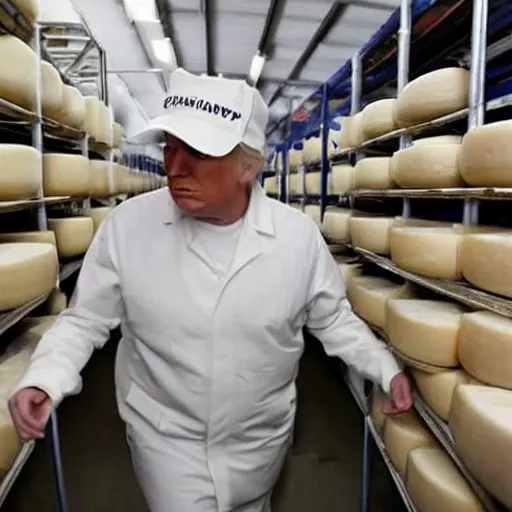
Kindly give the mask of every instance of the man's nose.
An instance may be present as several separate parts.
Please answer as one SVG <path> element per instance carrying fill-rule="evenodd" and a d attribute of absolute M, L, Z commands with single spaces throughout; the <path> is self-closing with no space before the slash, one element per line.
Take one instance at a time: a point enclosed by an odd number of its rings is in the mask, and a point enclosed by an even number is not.
<path fill-rule="evenodd" d="M 169 177 L 173 178 L 186 176 L 191 174 L 192 170 L 192 164 L 191 159 L 187 152 L 185 148 L 180 147 L 175 149 L 173 155 L 169 160 L 167 164 L 167 172 Z"/>

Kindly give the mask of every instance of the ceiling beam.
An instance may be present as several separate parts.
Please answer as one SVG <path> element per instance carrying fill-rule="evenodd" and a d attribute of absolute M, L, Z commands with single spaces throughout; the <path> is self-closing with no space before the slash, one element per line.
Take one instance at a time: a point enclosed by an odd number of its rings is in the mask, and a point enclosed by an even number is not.
<path fill-rule="evenodd" d="M 323 19 L 315 32 L 290 72 L 287 78 L 289 80 L 296 79 L 317 48 L 327 36 L 332 28 L 342 15 L 347 8 L 349 4 L 343 3 L 339 1 L 335 1 Z M 285 84 L 280 84 L 272 96 L 269 102 L 269 107 L 277 99 Z"/>
<path fill-rule="evenodd" d="M 177 47 L 174 35 L 174 33 L 170 3 L 168 0 L 155 0 L 157 11 L 164 33 L 165 37 L 169 38 L 174 49 L 176 58 L 177 65 L 180 66 L 183 61 L 183 55 L 182 48 Z"/>
<path fill-rule="evenodd" d="M 277 21 L 281 19 L 284 6 L 284 0 L 271 0 L 266 16 L 265 22 L 262 31 L 257 49 L 258 52 L 262 55 L 267 55 L 269 48 L 268 49 L 269 44 L 273 38 L 277 25 Z"/>
<path fill-rule="evenodd" d="M 215 75 L 213 57 L 214 42 L 212 36 L 212 29 L 211 0 L 200 0 L 200 14 L 202 18 L 205 56 L 205 70 L 207 75 L 211 76 Z"/>

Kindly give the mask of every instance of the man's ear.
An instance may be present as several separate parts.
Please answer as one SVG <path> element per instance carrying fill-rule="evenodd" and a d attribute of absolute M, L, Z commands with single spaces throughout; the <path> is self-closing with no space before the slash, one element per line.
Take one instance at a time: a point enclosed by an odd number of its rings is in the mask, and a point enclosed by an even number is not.
<path fill-rule="evenodd" d="M 262 166 L 262 162 L 259 159 L 246 154 L 243 154 L 241 158 L 241 181 L 244 183 L 248 183 L 254 181 L 260 170 Z"/>

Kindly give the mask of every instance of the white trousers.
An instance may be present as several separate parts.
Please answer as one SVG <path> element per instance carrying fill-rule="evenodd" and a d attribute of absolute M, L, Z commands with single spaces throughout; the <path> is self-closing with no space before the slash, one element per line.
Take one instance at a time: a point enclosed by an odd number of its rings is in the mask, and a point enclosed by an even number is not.
<path fill-rule="evenodd" d="M 190 441 L 181 443 L 175 439 L 171 443 L 162 436 L 156 435 L 153 429 L 146 431 L 145 425 L 135 427 L 127 425 L 126 430 L 128 443 L 130 450 L 135 474 L 151 512 L 271 512 L 271 492 L 255 501 L 227 510 L 220 510 L 216 498 L 214 486 L 205 463 L 205 452 L 204 443 L 191 444 Z"/>

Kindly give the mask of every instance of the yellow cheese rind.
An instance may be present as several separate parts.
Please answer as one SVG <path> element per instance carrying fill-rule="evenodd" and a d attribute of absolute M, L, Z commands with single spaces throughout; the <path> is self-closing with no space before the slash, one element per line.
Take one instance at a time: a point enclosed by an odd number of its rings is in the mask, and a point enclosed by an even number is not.
<path fill-rule="evenodd" d="M 41 186 L 41 154 L 31 146 L 12 144 L 0 144 L 0 200 L 5 201 L 32 199 L 37 197 Z"/>
<path fill-rule="evenodd" d="M 439 136 L 429 137 L 418 139 L 413 140 L 413 145 L 418 146 L 422 146 L 427 145 L 429 146 L 433 145 L 456 144 L 460 145 L 462 143 L 463 137 L 459 135 L 443 135 Z"/>
<path fill-rule="evenodd" d="M 60 110 L 62 109 L 64 99 L 63 96 L 63 83 L 59 73 L 51 64 L 43 60 L 41 63 L 42 107 L 42 111 L 43 115 L 52 119 L 58 118 Z"/>
<path fill-rule="evenodd" d="M 452 512 L 458 511 L 471 512 L 484 512 L 485 509 L 469 484 L 459 471 L 447 453 L 441 447 L 425 447 L 414 449 L 408 453 L 406 485 L 413 503 L 419 511 Z"/>
<path fill-rule="evenodd" d="M 393 465 L 402 477 L 406 476 L 408 454 L 412 450 L 423 447 L 437 446 L 436 440 L 423 424 L 420 418 L 414 410 L 396 415 L 389 415 L 385 421 L 383 438 L 386 450 Z"/>
<path fill-rule="evenodd" d="M 56 115 L 56 120 L 63 124 L 78 130 L 83 130 L 85 122 L 86 114 L 85 100 L 79 90 L 74 87 L 64 84 L 63 89 L 63 105 L 61 110 Z"/>
<path fill-rule="evenodd" d="M 443 188 L 458 187 L 464 184 L 458 168 L 458 160 L 460 149 L 459 144 L 439 144 L 433 145 L 423 144 L 412 146 L 394 153 L 391 164 L 393 182 L 402 188 Z"/>
<path fill-rule="evenodd" d="M 372 397 L 371 416 L 372 422 L 378 432 L 382 432 L 384 428 L 387 417 L 383 410 L 383 408 L 387 400 L 386 394 L 379 388 L 375 388 Z"/>
<path fill-rule="evenodd" d="M 305 175 L 305 190 L 306 194 L 316 195 L 320 195 L 321 191 L 321 172 L 307 172 Z M 327 177 L 327 194 L 332 194 L 332 176 L 329 174 Z M 295 175 L 300 177 L 300 174 Z"/>
<path fill-rule="evenodd" d="M 93 221 L 94 225 L 94 232 L 96 233 L 101 223 L 109 216 L 113 209 L 112 207 L 97 207 L 95 208 L 91 208 L 89 213 Z"/>
<path fill-rule="evenodd" d="M 90 184 L 89 189 L 91 197 L 102 198 L 108 198 L 111 194 L 109 180 L 109 176 L 112 171 L 110 162 L 102 160 L 90 160 L 89 162 Z"/>
<path fill-rule="evenodd" d="M 459 163 L 461 175 L 469 185 L 480 187 L 490 186 L 501 187 L 512 187 L 512 156 L 509 150 L 512 133 L 512 120 L 507 120 L 488 124 L 475 128 L 465 134 L 462 144 Z"/>
<path fill-rule="evenodd" d="M 9 470 L 14 462 L 22 446 L 22 442 L 17 432 L 7 406 L 5 405 L 0 406 L 0 482 Z"/>
<path fill-rule="evenodd" d="M 362 129 L 365 139 L 372 139 L 393 131 L 397 128 L 393 116 L 394 103 L 396 102 L 396 99 L 382 99 L 369 104 L 364 108 L 362 118 Z"/>
<path fill-rule="evenodd" d="M 463 276 L 472 284 L 482 290 L 512 298 L 512 233 L 507 231 L 502 233 L 483 233 L 467 234 L 462 237 L 460 248 L 460 265 Z"/>
<path fill-rule="evenodd" d="M 406 356 L 423 363 L 440 367 L 458 367 L 458 336 L 461 318 L 464 308 L 458 304 L 449 302 L 414 299 L 408 300 L 389 300 L 386 306 L 386 322 L 385 329 L 391 344 Z"/>
<path fill-rule="evenodd" d="M 0 233 L 0 243 L 14 243 L 21 242 L 44 243 L 48 243 L 56 246 L 56 241 L 54 233 L 50 230 L 46 230 L 42 231 L 30 231 L 24 232 L 4 233 Z"/>
<path fill-rule="evenodd" d="M 401 128 L 423 123 L 463 109 L 468 106 L 469 88 L 469 72 L 461 68 L 444 68 L 423 75 L 408 83 L 394 104 L 393 115 L 396 125 Z"/>
<path fill-rule="evenodd" d="M 352 216 L 350 219 L 350 237 L 352 245 L 375 253 L 385 255 L 389 254 L 389 235 L 390 229 L 395 223 L 395 217 L 363 216 Z"/>
<path fill-rule="evenodd" d="M 341 195 L 351 191 L 354 189 L 354 179 L 355 173 L 353 167 L 348 165 L 333 165 L 331 172 L 332 193 Z"/>
<path fill-rule="evenodd" d="M 321 137 L 312 137 L 308 139 L 304 139 L 303 144 L 303 161 L 307 164 L 315 162 L 320 160 L 321 156 Z"/>
<path fill-rule="evenodd" d="M 43 155 L 43 175 L 44 193 L 46 197 L 57 196 L 86 197 L 90 195 L 90 188 L 91 172 L 88 160 L 80 155 L 53 153 L 47 153 Z"/>
<path fill-rule="evenodd" d="M 347 242 L 350 240 L 350 219 L 353 213 L 352 210 L 337 208 L 327 208 L 324 213 L 322 231 L 326 237 L 336 240 Z"/>
<path fill-rule="evenodd" d="M 303 173 L 293 173 L 288 175 L 288 191 L 289 195 L 302 195 L 304 186 L 303 179 Z"/>
<path fill-rule="evenodd" d="M 19 307 L 51 291 L 56 285 L 58 266 L 56 249 L 52 244 L 38 243 L 2 243 L 0 247 L 0 311 L 5 311 Z"/>
<path fill-rule="evenodd" d="M 278 184 L 277 177 L 275 176 L 269 176 L 271 177 L 266 177 L 264 180 L 263 187 L 267 195 L 268 194 L 272 194 L 277 195 L 278 193 Z M 290 189 L 290 193 L 292 193 L 291 191 Z"/>
<path fill-rule="evenodd" d="M 512 373 L 511 369 L 512 353 L 512 320 L 497 314 L 485 311 L 480 311 L 462 315 L 459 337 L 459 346 L 458 357 L 465 370 L 475 378 L 484 383 L 512 390 Z"/>
<path fill-rule="evenodd" d="M 291 148 L 288 152 L 288 169 L 290 170 L 295 169 L 303 164 L 303 149 L 299 150 Z"/>
<path fill-rule="evenodd" d="M 488 492 L 492 494 L 506 506 L 512 509 L 512 489 L 510 477 L 512 473 L 512 391 L 483 386 L 462 385 L 457 387 L 453 396 L 449 422 L 459 456 L 470 472 Z"/>
<path fill-rule="evenodd" d="M 391 168 L 391 157 L 367 157 L 357 162 L 355 169 L 355 189 L 389 189 L 394 187 Z"/>
<path fill-rule="evenodd" d="M 321 225 L 321 213 L 320 206 L 307 204 L 304 208 L 304 213 L 310 217 L 315 223 L 319 228 Z"/>
<path fill-rule="evenodd" d="M 59 258 L 70 258 L 82 255 L 86 252 L 92 240 L 94 233 L 94 225 L 93 220 L 89 217 L 71 217 L 73 218 L 53 219 L 48 219 L 48 226 L 55 234 Z"/>

